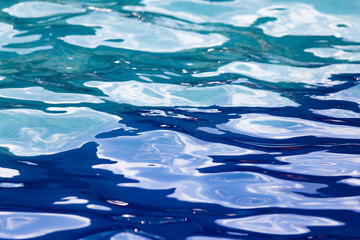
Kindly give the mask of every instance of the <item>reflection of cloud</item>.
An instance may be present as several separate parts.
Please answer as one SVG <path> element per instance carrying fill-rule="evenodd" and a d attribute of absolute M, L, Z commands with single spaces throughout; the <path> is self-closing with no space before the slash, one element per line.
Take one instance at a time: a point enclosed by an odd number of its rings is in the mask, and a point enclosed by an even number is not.
<path fill-rule="evenodd" d="M 4 182 L 0 183 L 0 188 L 19 188 L 24 187 L 24 184 L 22 183 L 13 183 Z"/>
<path fill-rule="evenodd" d="M 333 58 L 339 60 L 358 61 L 360 61 L 360 54 L 359 49 L 356 49 L 356 51 L 348 51 L 345 49 L 341 49 L 340 45 L 339 47 L 329 48 L 311 48 L 305 49 L 305 52 L 309 52 L 314 54 L 316 56 L 323 58 Z"/>
<path fill-rule="evenodd" d="M 248 235 L 246 234 L 244 234 L 236 233 L 236 238 L 227 237 L 223 237 L 219 238 L 219 237 L 201 236 L 196 236 L 198 235 L 188 237 L 188 238 L 185 239 L 188 240 L 232 240 L 239 239 L 239 237 L 243 235 L 246 236 Z"/>
<path fill-rule="evenodd" d="M 151 239 L 146 237 L 135 233 L 129 232 L 120 232 L 122 233 L 118 233 L 111 237 L 110 240 L 149 240 Z"/>
<path fill-rule="evenodd" d="M 85 206 L 89 209 L 90 209 L 102 211 L 111 211 L 111 207 L 110 209 L 109 207 L 96 204 L 89 204 Z"/>
<path fill-rule="evenodd" d="M 53 204 L 58 205 L 76 204 L 87 204 L 89 201 L 85 199 L 80 199 L 75 196 L 68 196 L 70 197 L 65 197 L 63 198 L 59 201 L 54 202 Z"/>
<path fill-rule="evenodd" d="M 273 116 L 265 114 L 243 114 L 239 119 L 232 119 L 227 123 L 216 126 L 221 129 L 237 133 L 244 134 L 256 137 L 275 139 L 285 139 L 297 137 L 311 136 L 337 138 L 356 139 L 360 139 L 360 128 L 349 126 L 337 125 L 307 120 L 298 118 Z"/>
<path fill-rule="evenodd" d="M 360 104 L 360 100 L 359 95 L 360 97 L 360 84 L 357 85 L 348 89 L 343 90 L 338 92 L 329 94 L 326 96 L 312 96 L 312 98 L 315 98 L 321 100 L 340 100 L 354 102 L 358 104 Z"/>
<path fill-rule="evenodd" d="M 257 152 L 241 148 L 218 143 L 210 143 L 196 139 L 187 135 L 175 132 L 162 130 L 164 131 L 154 131 L 146 132 L 134 137 L 128 136 L 120 137 L 109 139 L 99 139 L 96 141 L 100 144 L 98 153 L 99 157 L 110 159 L 117 162 L 114 164 L 95 165 L 94 168 L 108 169 L 117 174 L 123 174 L 127 177 L 139 179 L 142 174 L 145 174 L 144 181 L 141 186 L 145 188 L 148 186 L 154 189 L 154 185 L 148 185 L 146 181 L 149 179 L 147 177 L 150 173 L 151 178 L 161 178 L 162 174 L 171 175 L 173 180 L 180 179 L 187 179 L 183 177 L 189 175 L 195 176 L 201 175 L 197 169 L 216 165 L 209 156 L 214 155 L 241 155 L 257 153 Z M 167 185 L 168 180 L 163 183 L 160 182 L 160 189 L 163 184 Z M 161 174 L 155 174 L 155 172 L 161 172 Z"/>
<path fill-rule="evenodd" d="M 360 162 L 360 155 L 348 154 L 331 153 L 323 151 L 319 151 L 301 155 L 293 155 L 289 156 L 277 157 L 280 161 L 288 163 L 287 165 L 261 164 L 252 164 L 248 163 L 244 164 L 241 164 L 242 166 L 247 165 L 255 166 L 279 171 L 283 171 L 289 173 L 312 175 L 317 176 L 326 176 L 330 177 L 341 176 L 352 176 L 359 177 L 360 173 L 358 169 Z"/>
<path fill-rule="evenodd" d="M 0 89 L 0 97 L 7 98 L 17 99 L 21 100 L 40 101 L 51 104 L 77 103 L 99 103 L 104 102 L 95 96 L 85 94 L 65 93 L 56 93 L 45 89 L 41 87 L 29 87 L 27 88 L 4 88 Z"/>
<path fill-rule="evenodd" d="M 46 235 L 54 232 L 68 230 L 77 229 L 86 227 L 90 225 L 90 219 L 74 215 L 66 214 L 39 213 L 23 212 L 0 212 L 0 238 L 5 239 L 26 239 L 38 237 Z"/>
<path fill-rule="evenodd" d="M 284 82 L 301 83 L 309 85 L 322 86 L 326 86 L 330 87 L 341 83 L 342 82 L 330 80 L 330 77 L 335 74 L 354 73 L 359 73 L 359 65 L 355 64 L 334 64 L 327 66 L 315 68 L 298 67 L 252 62 L 233 62 L 219 68 L 216 72 L 206 72 L 193 74 L 194 77 L 207 77 L 216 76 L 227 73 L 234 73 L 239 74 L 256 79 L 269 82 Z M 300 87 L 297 84 L 296 87 Z"/>
<path fill-rule="evenodd" d="M 168 1 L 154 0 L 142 0 L 142 6 L 125 6 L 124 9 L 130 11 L 159 13 L 196 23 L 206 23 L 210 22 L 231 24 L 237 26 L 247 27 L 254 23 L 258 17 L 256 13 L 256 9 L 260 4 L 264 4 L 264 1 L 255 0 L 249 1 L 232 1 L 216 2 L 193 0 Z"/>
<path fill-rule="evenodd" d="M 168 196 L 182 201 L 210 203 L 238 209 L 249 209 L 271 207 L 307 209 L 347 209 L 359 211 L 359 197 L 329 198 L 314 198 L 295 193 L 296 192 L 315 193 L 318 189 L 327 186 L 323 184 L 298 182 L 279 179 L 264 174 L 249 172 L 222 172 L 202 173 L 201 169 L 215 166 L 222 163 L 213 163 L 211 156 L 224 156 L 228 155 L 239 156 L 249 154 L 257 154 L 261 153 L 223 144 L 207 142 L 202 141 L 187 135 L 171 131 L 149 131 L 136 136 L 125 136 L 108 139 L 98 139 L 98 157 L 112 160 L 115 163 L 94 165 L 93 168 L 107 170 L 137 181 L 132 183 L 121 183 L 120 186 L 129 186 L 150 189 L 174 189 L 173 193 Z"/>
<path fill-rule="evenodd" d="M 158 13 L 195 23 L 221 23 L 244 27 L 248 27 L 254 23 L 260 18 L 274 18 L 274 20 L 263 23 L 258 26 L 263 30 L 265 34 L 277 37 L 289 35 L 298 35 L 307 36 L 311 35 L 318 36 L 335 36 L 350 41 L 359 41 L 358 34 L 360 27 L 359 18 L 355 16 L 335 15 L 324 14 L 314 9 L 311 5 L 300 3 L 286 3 L 274 5 L 271 1 L 264 0 L 260 1 L 256 0 L 250 1 L 239 0 L 229 1 L 218 1 L 212 2 L 208 1 L 190 0 L 180 1 L 142 0 L 142 6 L 128 6 L 124 7 L 125 10 L 141 12 L 149 12 Z"/>
<path fill-rule="evenodd" d="M 360 18 L 353 16 L 353 17 L 341 15 L 330 15 L 318 12 L 310 5 L 298 3 L 291 3 L 289 4 L 274 5 L 260 9 L 258 13 L 265 17 L 273 17 L 277 19 L 274 21 L 269 21 L 259 26 L 263 30 L 265 34 L 277 37 L 280 37 L 288 35 L 298 35 L 307 36 L 311 35 L 316 36 L 333 36 L 344 39 L 348 41 L 352 41 L 359 42 L 358 32 L 360 31 Z"/>
<path fill-rule="evenodd" d="M 93 12 L 88 14 L 67 19 L 67 23 L 75 25 L 81 25 L 91 27 L 100 27 L 95 30 L 96 35 L 72 35 L 64 37 L 63 40 L 70 44 L 88 48 L 95 48 L 99 46 L 104 46 L 151 52 L 175 52 L 193 48 L 202 48 L 222 45 L 228 39 L 221 35 L 212 33 L 210 34 L 201 34 L 193 32 L 185 31 L 159 26 L 148 22 L 144 22 L 140 20 L 131 19 L 114 12 L 103 13 L 105 12 Z"/>
<path fill-rule="evenodd" d="M 303 234 L 311 231 L 306 227 L 313 226 L 339 226 L 344 225 L 343 223 L 327 218 L 322 217 L 306 216 L 294 214 L 268 214 L 264 215 L 260 215 L 241 218 L 231 219 L 215 220 L 220 225 L 232 228 L 261 233 L 270 234 L 282 235 L 286 235 Z"/>
<path fill-rule="evenodd" d="M 106 113 L 98 112 L 88 108 L 78 108 L 73 107 L 69 108 L 49 108 L 50 111 L 60 111 L 57 113 L 48 113 L 38 110 L 20 109 L 4 110 L 0 111 L 0 142 L 0 146 L 9 148 L 10 152 L 16 155 L 25 156 L 30 156 L 56 153 L 72 149 L 78 147 L 86 142 L 90 141 L 97 134 L 119 127 L 118 122 L 120 118 Z"/>
<path fill-rule="evenodd" d="M 173 181 L 186 181 L 187 176 L 201 176 L 197 169 L 216 165 L 209 156 L 216 155 L 243 155 L 257 153 L 257 152 L 241 148 L 218 143 L 210 143 L 196 139 L 187 135 L 170 131 L 150 131 L 134 137 L 121 137 L 110 139 L 100 139 L 96 141 L 100 144 L 98 153 L 99 157 L 110 159 L 117 163 L 111 164 L 94 165 L 94 168 L 98 168 L 110 170 L 117 174 L 123 174 L 127 177 L 136 179 L 142 182 L 140 187 L 154 189 L 158 183 L 160 189 L 173 184 Z M 171 176 L 172 178 L 162 182 L 161 177 Z"/>
<path fill-rule="evenodd" d="M 85 9 L 82 9 L 77 6 L 73 4 L 61 4 L 48 2 L 38 1 L 30 1 L 28 2 L 24 2 L 16 4 L 8 8 L 2 10 L 13 16 L 20 18 L 36 18 L 47 17 L 62 14 L 80 13 L 85 11 Z"/>
<path fill-rule="evenodd" d="M 0 177 L 3 178 L 12 178 L 16 176 L 20 175 L 19 171 L 17 170 L 6 168 L 0 167 Z"/>
<path fill-rule="evenodd" d="M 310 109 L 313 113 L 326 116 L 337 118 L 360 118 L 360 113 L 357 113 L 349 110 L 339 109 Z M 330 96 L 326 97 L 318 97 L 320 96 L 314 97 L 313 95 L 313 98 L 323 99 L 327 99 L 327 98 L 331 99 L 331 97 Z M 334 100 L 333 98 L 332 100 Z"/>
<path fill-rule="evenodd" d="M 11 47 L 6 47 L 6 45 L 12 44 L 16 44 L 27 43 L 37 41 L 41 38 L 41 35 L 37 34 L 33 35 L 21 36 L 16 36 L 18 35 L 26 33 L 26 31 L 20 31 L 13 29 L 13 26 L 9 24 L 0 22 L 0 51 L 11 52 L 16 52 L 16 53 L 21 55 L 30 53 L 35 51 L 42 50 L 50 49 L 53 47 L 51 46 L 46 46 L 48 45 L 35 47 L 26 48 L 22 47 L 18 48 Z"/>
<path fill-rule="evenodd" d="M 98 82 L 93 81 L 84 84 L 89 87 L 97 87 L 110 97 L 111 101 L 139 106 L 182 106 L 201 107 L 217 105 L 218 106 L 241 106 L 264 107 L 274 107 L 297 106 L 299 105 L 288 99 L 270 91 L 260 90 L 237 85 L 224 85 L 208 87 L 190 87 L 171 84 L 149 83 L 144 83 L 135 81 L 119 82 Z"/>
<path fill-rule="evenodd" d="M 339 181 L 338 182 L 338 183 L 342 183 L 347 184 L 353 186 L 359 187 L 360 185 L 360 179 L 358 178 L 346 178 L 348 179 L 343 179 Z"/>

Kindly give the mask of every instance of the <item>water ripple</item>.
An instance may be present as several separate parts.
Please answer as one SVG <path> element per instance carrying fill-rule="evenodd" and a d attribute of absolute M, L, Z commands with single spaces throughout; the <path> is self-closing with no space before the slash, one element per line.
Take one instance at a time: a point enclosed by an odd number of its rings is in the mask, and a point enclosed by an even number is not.
<path fill-rule="evenodd" d="M 273 116 L 265 114 L 245 114 L 237 119 L 231 119 L 228 123 L 217 125 L 220 129 L 262 138 L 279 139 L 285 139 L 297 137 L 311 136 L 337 138 L 345 138 L 359 139 L 360 128 L 356 127 L 317 122 L 304 119 Z"/>
<path fill-rule="evenodd" d="M 221 35 L 212 33 L 210 34 L 201 34 L 193 32 L 178 30 L 160 26 L 147 22 L 129 18 L 117 13 L 107 13 L 94 11 L 96 12 L 68 19 L 67 23 L 75 25 L 81 25 L 89 27 L 100 27 L 95 30 L 95 35 L 73 35 L 64 37 L 63 40 L 70 44 L 88 48 L 95 48 L 99 46 L 106 46 L 116 48 L 120 48 L 158 53 L 171 52 L 175 52 L 193 48 L 203 48 L 217 46 L 221 45 L 229 39 Z"/>
<path fill-rule="evenodd" d="M 297 3 L 293 4 L 282 4 L 266 7 L 259 10 L 259 12 L 264 16 L 273 17 L 277 20 L 273 21 L 269 21 L 259 27 L 264 30 L 265 34 L 278 37 L 289 35 L 300 35 L 307 36 L 312 35 L 319 36 L 323 35 L 328 36 L 333 36 L 347 40 L 347 41 L 358 42 L 358 38 L 356 32 L 360 29 L 359 18 L 356 16 L 334 15 L 330 15 L 319 12 L 310 5 L 306 4 Z"/>
<path fill-rule="evenodd" d="M 360 197 L 359 146 L 360 142 L 359 75 L 360 3 L 352 0 L 335 1 L 221 0 L 132 0 L 37 0 L 0 1 L 0 203 L 0 238 L 5 239 L 213 239 L 277 239 L 359 239 L 360 233 L 357 221 L 360 213 Z"/>
<path fill-rule="evenodd" d="M 26 212 L 0 212 L 1 226 L 0 237 L 6 239 L 26 239 L 38 237 L 46 235 L 54 232 L 82 228 L 86 227 L 90 225 L 90 219 L 74 215 L 66 214 L 61 214 Z"/>
<path fill-rule="evenodd" d="M 72 4 L 62 4 L 54 3 L 43 1 L 31 1 L 27 2 L 24 2 L 13 5 L 10 7 L 2 10 L 15 17 L 20 18 L 39 18 L 52 16 L 61 14 L 65 14 L 80 13 L 85 11 L 85 9 L 80 8 L 76 5 Z"/>
<path fill-rule="evenodd" d="M 259 80 L 277 83 L 281 82 L 302 83 L 307 87 L 322 86 L 331 87 L 342 83 L 342 81 L 337 81 L 330 78 L 333 76 L 338 74 L 353 73 L 359 73 L 358 64 L 332 64 L 332 65 L 315 68 L 295 67 L 283 65 L 278 65 L 265 63 L 247 62 L 233 62 L 219 68 L 216 72 L 206 72 L 193 74 L 196 77 L 212 77 L 227 73 L 234 73 L 239 74 Z M 299 88 L 298 84 L 293 87 Z"/>
<path fill-rule="evenodd" d="M 340 226 L 344 224 L 327 218 L 316 217 L 310 216 L 306 216 L 291 214 L 270 214 L 268 215 L 261 215 L 237 219 L 233 219 L 217 220 L 217 223 L 229 227 L 262 233 L 270 234 L 291 235 L 298 234 L 302 234 L 306 233 L 310 231 L 307 227 L 311 226 Z"/>
<path fill-rule="evenodd" d="M 291 173 L 312 175 L 321 176 L 350 176 L 359 177 L 360 173 L 357 169 L 357 165 L 358 165 L 360 161 L 360 155 L 330 153 L 328 152 L 320 151 L 318 152 L 312 152 L 307 154 L 286 156 L 282 157 L 278 157 L 279 160 L 288 163 L 287 165 L 256 165 L 263 167 L 267 169 L 275 169 L 279 171 L 291 172 Z"/>
<path fill-rule="evenodd" d="M 116 127 L 120 118 L 107 114 L 99 112 L 86 108 L 76 108 L 50 108 L 47 110 L 58 111 L 54 113 L 49 113 L 37 110 L 22 109 L 4 110 L 0 111 L 1 118 L 0 131 L 0 146 L 8 148 L 11 153 L 22 156 L 30 156 L 55 153 L 75 148 L 85 143 L 92 137 L 107 130 L 111 130 Z"/>
<path fill-rule="evenodd" d="M 41 87 L 31 87 L 27 88 L 6 88 L 0 89 L 0 97 L 7 98 L 22 100 L 35 101 L 41 101 L 45 103 L 52 104 L 77 103 L 102 103 L 103 101 L 96 97 L 91 95 L 82 94 L 68 93 L 58 93 L 46 90 Z"/>
<path fill-rule="evenodd" d="M 9 52 L 15 52 L 20 55 L 28 54 L 33 52 L 36 51 L 43 50 L 52 49 L 52 46 L 47 45 L 27 48 L 22 47 L 20 44 L 21 44 L 38 41 L 41 37 L 41 35 L 37 34 L 31 35 L 27 35 L 23 36 L 22 34 L 26 34 L 26 31 L 19 31 L 14 29 L 12 25 L 6 23 L 0 22 L 0 51 Z M 21 47 L 16 48 L 15 46 L 19 46 L 20 45 Z"/>
<path fill-rule="evenodd" d="M 125 82 L 87 82 L 84 86 L 92 87 L 96 87 L 100 89 L 109 96 L 111 100 L 121 103 L 125 103 L 138 106 L 189 106 L 193 107 L 222 106 L 230 107 L 241 106 L 264 107 L 272 107 L 299 106 L 294 102 L 281 96 L 279 94 L 268 91 L 248 88 L 243 86 L 234 85 L 230 85 L 206 87 L 191 87 L 168 84 L 150 83 L 145 83 L 133 81 Z"/>
<path fill-rule="evenodd" d="M 358 83 L 358 85 L 335 93 L 331 93 L 327 95 L 323 96 L 311 96 L 314 98 L 322 100 L 339 100 L 355 102 L 355 103 L 360 104 L 360 99 L 358 98 L 360 91 L 360 86 Z"/>

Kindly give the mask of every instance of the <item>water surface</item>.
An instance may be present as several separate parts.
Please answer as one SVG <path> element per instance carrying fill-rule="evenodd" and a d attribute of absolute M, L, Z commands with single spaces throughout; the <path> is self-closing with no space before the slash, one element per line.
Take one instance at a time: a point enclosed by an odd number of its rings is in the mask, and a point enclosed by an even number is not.
<path fill-rule="evenodd" d="M 293 1 L 263 0 L 165 0 L 54 0 L 40 1 L 14 0 L 0 2 L 0 223 L 0 239 L 80 239 L 84 240 L 163 239 L 213 240 L 218 239 L 359 239 L 360 201 L 360 140 L 360 16 L 360 2 L 355 0 Z"/>

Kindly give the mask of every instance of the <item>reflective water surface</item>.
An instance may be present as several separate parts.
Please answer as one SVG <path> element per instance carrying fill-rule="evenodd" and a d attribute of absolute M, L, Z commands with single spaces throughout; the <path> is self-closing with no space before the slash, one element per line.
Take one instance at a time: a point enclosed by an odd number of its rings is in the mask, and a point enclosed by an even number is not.
<path fill-rule="evenodd" d="M 360 2 L 356 0 L 292 1 L 280 0 L 39 0 L 0 1 L 0 239 L 77 239 L 81 240 L 164 239 L 212 240 L 219 239 L 360 239 L 360 84 Z"/>

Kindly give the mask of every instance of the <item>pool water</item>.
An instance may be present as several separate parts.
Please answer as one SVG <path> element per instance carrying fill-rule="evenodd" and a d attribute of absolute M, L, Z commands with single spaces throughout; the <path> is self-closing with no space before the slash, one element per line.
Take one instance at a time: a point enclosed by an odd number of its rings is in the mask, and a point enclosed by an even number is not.
<path fill-rule="evenodd" d="M 249 240 L 328 239 L 360 239 L 360 0 L 295 1 L 259 0 L 54 0 L 40 1 L 13 0 L 0 3 L 0 239 L 51 239 L 112 240 L 183 239 L 192 240 L 241 239 Z"/>

